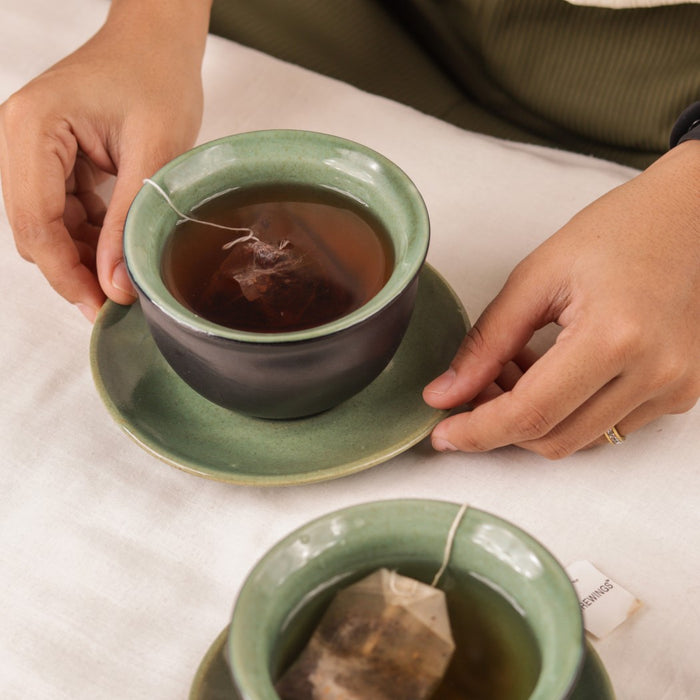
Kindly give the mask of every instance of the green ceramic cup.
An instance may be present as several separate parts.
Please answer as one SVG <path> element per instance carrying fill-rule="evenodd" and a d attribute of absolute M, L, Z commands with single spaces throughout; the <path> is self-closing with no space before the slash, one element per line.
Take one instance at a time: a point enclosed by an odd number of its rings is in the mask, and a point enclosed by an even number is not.
<path fill-rule="evenodd" d="M 441 565 L 448 533 L 460 506 L 440 501 L 403 499 L 368 503 L 331 513 L 298 529 L 273 547 L 251 571 L 237 598 L 227 640 L 226 655 L 236 693 L 245 700 L 279 700 L 273 686 L 274 681 L 305 644 L 335 591 L 383 566 L 428 582 Z M 478 579 L 506 598 L 528 623 L 539 652 L 540 668 L 530 700 L 556 700 L 568 697 L 578 679 L 585 655 L 582 619 L 576 593 L 560 563 L 540 544 L 516 526 L 492 514 L 468 508 L 457 530 L 449 564 L 440 585 L 447 593 L 449 607 L 467 581 Z"/>
<path fill-rule="evenodd" d="M 147 323 L 160 352 L 181 378 L 210 401 L 252 416 L 268 418 L 295 418 L 318 413 L 338 404 L 360 391 L 378 376 L 396 352 L 412 315 L 419 275 L 429 244 L 429 221 L 424 203 L 414 184 L 394 163 L 365 146 L 334 136 L 305 131 L 281 130 L 237 134 L 198 146 L 164 166 L 151 178 L 185 215 L 201 203 L 229 190 L 268 186 L 308 186 L 346 196 L 377 219 L 390 236 L 395 262 L 393 272 L 384 287 L 362 307 L 330 323 L 301 331 L 266 333 L 239 331 L 212 323 L 189 310 L 172 295 L 160 275 L 163 251 L 179 217 L 156 188 L 146 183 L 136 196 L 127 216 L 124 233 L 124 257 Z"/>

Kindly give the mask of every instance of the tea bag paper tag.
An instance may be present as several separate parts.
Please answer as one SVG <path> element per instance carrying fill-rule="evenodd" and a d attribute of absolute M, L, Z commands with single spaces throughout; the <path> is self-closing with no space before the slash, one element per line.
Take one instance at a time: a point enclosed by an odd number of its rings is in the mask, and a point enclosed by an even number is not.
<path fill-rule="evenodd" d="M 603 638 L 625 621 L 641 606 L 641 601 L 617 583 L 596 568 L 589 561 L 583 560 L 571 564 L 565 568 L 576 591 L 583 616 L 584 628 L 598 638 Z"/>

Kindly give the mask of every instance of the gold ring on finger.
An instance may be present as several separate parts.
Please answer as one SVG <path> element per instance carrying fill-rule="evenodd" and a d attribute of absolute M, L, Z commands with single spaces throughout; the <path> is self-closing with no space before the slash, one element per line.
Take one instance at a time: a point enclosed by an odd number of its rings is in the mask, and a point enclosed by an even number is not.
<path fill-rule="evenodd" d="M 603 434 L 609 443 L 615 446 L 623 444 L 626 439 L 626 437 L 621 434 L 616 427 L 617 426 L 613 426 Z"/>

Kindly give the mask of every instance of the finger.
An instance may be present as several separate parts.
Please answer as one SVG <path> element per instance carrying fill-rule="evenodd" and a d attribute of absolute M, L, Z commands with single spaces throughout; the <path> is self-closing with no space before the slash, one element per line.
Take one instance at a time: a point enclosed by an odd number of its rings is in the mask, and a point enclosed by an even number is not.
<path fill-rule="evenodd" d="M 18 251 L 26 258 L 36 263 L 53 288 L 70 302 L 79 305 L 88 318 L 93 318 L 104 300 L 104 296 L 94 275 L 81 262 L 81 256 L 62 220 L 65 203 L 65 182 L 72 168 L 71 160 L 74 156 L 75 142 L 70 134 L 63 133 L 59 136 L 43 139 L 39 144 L 23 142 L 23 129 L 11 132 L 17 135 L 10 148 L 6 142 L 3 149 L 2 173 L 8 218 L 12 226 Z"/>
<path fill-rule="evenodd" d="M 428 404 L 436 408 L 452 408 L 473 398 L 486 386 L 498 377 L 506 363 L 521 353 L 529 354 L 523 350 L 535 331 L 557 317 L 560 306 L 564 303 L 564 297 L 556 282 L 551 282 L 548 288 L 537 283 L 535 276 L 530 274 L 530 265 L 527 260 L 514 270 L 503 289 L 485 310 L 465 338 L 447 371 L 425 387 L 423 397 Z M 556 280 L 558 276 L 545 274 L 537 278 Z"/>
<path fill-rule="evenodd" d="M 631 430 L 633 425 L 637 428 L 656 417 L 660 413 L 647 413 L 653 402 L 642 404 L 646 407 L 643 411 L 639 403 L 639 383 L 618 377 L 592 396 L 576 410 L 556 425 L 547 433 L 538 439 L 516 443 L 520 447 L 552 459 L 565 457 L 599 440 L 609 428 L 615 425 L 621 425 L 626 418 L 635 414 L 639 417 L 647 415 L 645 422 L 639 425 L 633 423 L 626 426 L 626 430 Z"/>
<path fill-rule="evenodd" d="M 694 407 L 696 400 L 690 399 L 683 402 L 672 402 L 657 399 L 644 403 L 629 414 L 615 423 L 609 425 L 597 436 L 588 443 L 584 448 L 610 444 L 605 435 L 606 430 L 614 427 L 622 437 L 626 439 L 630 435 L 650 424 L 664 415 L 685 413 Z"/>
<path fill-rule="evenodd" d="M 65 191 L 66 195 L 74 194 L 76 190 L 76 177 L 74 169 L 69 175 L 65 183 Z"/>
<path fill-rule="evenodd" d="M 486 387 L 475 397 L 469 403 L 470 407 L 473 408 L 493 399 L 501 395 L 506 391 L 510 391 L 523 375 L 523 370 L 516 361 L 506 363 L 501 373 L 497 379 Z"/>
<path fill-rule="evenodd" d="M 494 399 L 504 393 L 503 389 L 495 381 L 486 387 L 475 397 L 468 403 L 472 410 L 477 407 Z"/>
<path fill-rule="evenodd" d="M 85 225 L 90 229 L 96 230 L 99 235 L 99 226 L 95 226 L 88 221 L 88 216 L 83 202 L 76 195 L 66 195 L 63 217 L 63 223 L 73 238 L 85 239 L 76 233 Z"/>
<path fill-rule="evenodd" d="M 504 393 L 511 390 L 523 373 L 520 369 L 513 361 L 505 365 L 502 372 L 496 380 L 484 388 L 477 396 L 470 400 L 468 405 L 472 410 L 477 407 L 500 396 Z"/>
<path fill-rule="evenodd" d="M 680 413 L 690 410 L 698 399 L 683 365 L 673 370 L 671 361 L 663 367 L 637 363 L 624 371 L 625 353 L 613 352 L 616 342 L 613 337 L 596 343 L 589 339 L 592 354 L 582 360 L 589 367 L 590 375 L 581 377 L 580 384 L 576 387 L 576 380 L 568 387 L 565 381 L 556 382 L 566 394 L 562 400 L 563 412 L 580 398 L 587 387 L 592 387 L 607 373 L 616 375 L 605 383 L 579 406 L 559 420 L 555 416 L 552 420 L 554 427 L 549 431 L 544 430 L 541 438 L 527 442 L 515 443 L 553 458 L 567 455 L 589 444 L 599 441 L 604 432 L 614 425 L 623 425 L 625 431 L 634 431 L 663 414 Z M 524 377 L 521 384 L 525 385 L 541 366 L 535 365 Z"/>
<path fill-rule="evenodd" d="M 541 355 L 527 346 L 514 355 L 513 361 L 524 374 L 525 372 L 540 359 Z"/>
<path fill-rule="evenodd" d="M 119 170 L 110 204 L 105 215 L 97 253 L 97 266 L 99 280 L 106 294 L 114 301 L 124 304 L 132 303 L 136 299 L 136 294 L 128 274 L 123 257 L 123 232 L 127 213 L 136 194 L 143 185 L 143 180 L 153 174 L 167 159 L 149 157 L 150 151 L 146 149 L 133 148 L 133 152 L 141 155 L 144 150 L 146 156 L 143 160 L 140 157 L 125 159 L 119 164 Z"/>
<path fill-rule="evenodd" d="M 95 226 L 101 228 L 103 224 L 106 213 L 106 206 L 102 198 L 94 192 L 84 192 L 76 195 L 85 210 L 87 222 Z"/>
<path fill-rule="evenodd" d="M 97 170 L 90 159 L 82 152 L 78 150 L 72 175 L 73 181 L 73 189 L 68 191 L 76 193 L 81 193 L 90 191 L 94 191 L 97 184 L 97 180 L 96 176 Z"/>
<path fill-rule="evenodd" d="M 683 392 L 675 391 L 665 392 L 648 400 L 640 399 L 639 388 L 644 378 L 630 374 L 617 377 L 593 395 L 578 408 L 540 437 L 525 441 L 512 440 L 513 444 L 551 459 L 559 459 L 582 449 L 607 442 L 604 433 L 614 426 L 623 435 L 627 435 L 639 429 L 664 414 L 685 412 L 694 406 L 695 399 Z M 505 392 L 488 403 L 480 405 L 469 414 L 463 414 L 446 419 L 433 431 L 433 444 L 440 450 L 484 451 L 500 445 L 490 444 L 486 438 L 480 436 L 478 422 L 483 419 L 486 412 L 494 409 L 494 405 L 499 403 L 498 412 L 503 413 L 502 404 L 512 396 Z"/>
<path fill-rule="evenodd" d="M 565 329 L 554 344 L 517 382 L 511 391 L 507 392 L 456 421 L 447 418 L 433 430 L 433 439 L 465 451 L 482 451 L 509 444 L 519 444 L 535 441 L 547 435 L 565 419 L 576 411 L 617 377 L 621 369 L 606 345 L 607 339 L 599 337 L 597 345 L 589 332 L 581 331 L 575 338 Z M 616 398 L 605 407 L 606 412 L 613 411 L 594 432 L 586 430 L 587 441 L 601 433 L 609 420 L 621 418 L 635 408 L 639 399 L 638 387 L 632 381 L 629 395 L 637 397 L 634 402 L 628 398 Z M 558 377 L 556 382 L 551 381 L 551 377 Z"/>
<path fill-rule="evenodd" d="M 91 261 L 88 267 L 97 279 L 96 262 L 96 255 L 100 232 L 100 228 L 84 222 L 76 231 L 72 232 L 73 239 L 80 256 L 81 261 L 87 260 Z M 81 251 L 84 247 L 91 251 L 90 257 L 87 259 Z"/>
<path fill-rule="evenodd" d="M 86 240 L 84 236 L 77 236 L 76 231 L 85 226 L 87 231 L 93 231 L 95 235 L 95 245 L 101 229 L 104 206 L 101 199 L 96 194 L 94 198 L 89 197 L 85 200 L 86 194 L 81 195 L 66 195 L 65 206 L 63 217 L 64 224 L 73 237 L 77 237 L 83 240 Z"/>
<path fill-rule="evenodd" d="M 81 264 L 91 271 L 91 272 L 96 278 L 96 251 L 95 247 L 78 240 L 75 244 L 80 260 Z"/>
<path fill-rule="evenodd" d="M 634 432 L 664 414 L 683 413 L 691 409 L 697 401 L 695 393 L 689 390 L 683 376 L 673 384 L 653 381 L 651 373 L 639 368 L 616 376 L 559 421 L 553 420 L 551 429 L 543 428 L 541 437 L 520 441 L 514 438 L 512 443 L 551 459 L 559 459 L 580 449 L 607 442 L 603 434 L 614 425 L 624 435 Z M 457 419 L 449 419 L 435 429 L 432 440 L 438 449 L 461 449 L 467 451 L 490 449 L 498 445 L 489 443 L 479 425 L 489 411 L 494 413 L 486 418 L 486 423 L 504 421 L 507 410 L 503 408 L 505 402 L 511 399 L 515 391 L 498 396 L 494 395 L 490 403 L 480 402 L 471 414 L 461 416 Z M 498 378 L 503 387 L 516 376 Z M 511 366 L 508 373 L 515 373 L 515 369 Z"/>
<path fill-rule="evenodd" d="M 82 248 L 95 249 L 81 242 L 74 242 L 60 219 L 53 222 L 37 224 L 37 229 L 32 235 L 31 257 L 54 290 L 70 302 L 76 305 L 91 322 L 95 317 L 104 300 L 104 295 L 97 281 L 93 259 L 95 253 L 87 254 Z"/>
<path fill-rule="evenodd" d="M 501 373 L 497 379 L 486 387 L 475 397 L 468 403 L 472 409 L 503 394 L 506 391 L 510 391 L 523 375 L 524 370 L 518 362 L 522 361 L 525 367 L 529 366 L 529 362 L 534 357 L 538 356 L 527 348 L 522 360 L 520 355 L 516 356 L 516 361 L 506 363 Z"/>
<path fill-rule="evenodd" d="M 108 174 L 101 171 L 83 154 L 79 153 L 73 171 L 73 189 L 65 191 L 73 193 L 82 204 L 85 210 L 87 219 L 92 224 L 101 226 L 106 212 L 106 207 L 102 198 L 96 193 L 95 189 L 98 185 Z"/>
<path fill-rule="evenodd" d="M 500 374 L 496 380 L 496 384 L 500 387 L 503 392 L 507 391 L 511 391 L 522 377 L 524 373 L 524 371 L 515 360 L 505 364 Z"/>

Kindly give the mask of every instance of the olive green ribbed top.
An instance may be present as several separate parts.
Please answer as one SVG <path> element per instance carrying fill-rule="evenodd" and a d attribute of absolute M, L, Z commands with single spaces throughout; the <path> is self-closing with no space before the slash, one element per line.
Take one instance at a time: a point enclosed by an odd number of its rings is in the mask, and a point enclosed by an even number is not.
<path fill-rule="evenodd" d="M 667 149 L 669 133 L 676 118 L 687 105 L 700 98 L 700 4 L 690 4 L 619 10 L 572 5 L 562 0 L 290 0 L 214 0 L 211 30 L 282 58 L 398 100 L 463 127 L 498 136 L 568 148 L 642 167 Z"/>

